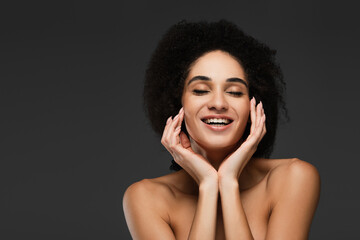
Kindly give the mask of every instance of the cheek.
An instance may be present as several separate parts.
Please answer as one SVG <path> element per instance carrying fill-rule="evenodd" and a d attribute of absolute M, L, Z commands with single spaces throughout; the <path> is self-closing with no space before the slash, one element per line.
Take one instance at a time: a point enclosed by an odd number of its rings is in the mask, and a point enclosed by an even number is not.
<path fill-rule="evenodd" d="M 244 111 L 243 115 L 244 113 L 244 118 L 247 119 L 249 119 L 250 115 L 250 109 L 248 108 Z"/>
<path fill-rule="evenodd" d="M 194 101 L 190 101 L 192 100 L 190 99 L 189 98 L 184 101 L 183 101 L 184 117 L 184 121 L 188 122 L 186 123 L 190 123 L 194 121 L 198 113 L 201 106 L 198 102 Z"/>
<path fill-rule="evenodd" d="M 237 109 L 241 109 L 241 110 L 237 112 L 237 113 L 239 120 L 239 131 L 243 131 L 247 124 L 250 123 L 251 123 L 250 114 L 250 107 L 242 105 L 242 106 Z"/>
<path fill-rule="evenodd" d="M 185 113 L 183 122 L 182 126 L 185 127 L 187 133 L 194 139 L 195 134 L 197 129 L 193 113 L 188 110 L 190 109 L 185 109 L 185 106 L 184 109 L 184 113 Z"/>
<path fill-rule="evenodd" d="M 184 113 L 185 113 L 183 122 L 185 125 L 187 130 L 189 131 L 190 128 L 191 130 L 194 126 L 193 127 L 194 123 L 194 119 L 190 117 L 192 116 L 190 112 L 189 114 L 189 111 L 186 111 L 184 107 Z"/>
<path fill-rule="evenodd" d="M 238 117 L 242 119 L 243 118 L 248 118 L 250 115 L 250 103 L 244 103 L 236 105 L 236 107 L 234 107 L 235 110 Z"/>

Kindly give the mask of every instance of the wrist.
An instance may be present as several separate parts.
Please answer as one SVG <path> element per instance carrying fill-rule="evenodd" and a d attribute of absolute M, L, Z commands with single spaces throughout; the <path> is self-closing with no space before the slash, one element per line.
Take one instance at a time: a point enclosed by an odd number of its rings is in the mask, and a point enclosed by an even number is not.
<path fill-rule="evenodd" d="M 199 183 L 199 191 L 210 192 L 215 192 L 217 193 L 219 188 L 218 179 L 216 178 L 207 178 L 209 179 L 205 179 Z"/>
<path fill-rule="evenodd" d="M 220 178 L 219 179 L 219 190 L 222 191 L 237 190 L 239 187 L 239 183 L 237 178 L 233 177 L 222 177 Z"/>

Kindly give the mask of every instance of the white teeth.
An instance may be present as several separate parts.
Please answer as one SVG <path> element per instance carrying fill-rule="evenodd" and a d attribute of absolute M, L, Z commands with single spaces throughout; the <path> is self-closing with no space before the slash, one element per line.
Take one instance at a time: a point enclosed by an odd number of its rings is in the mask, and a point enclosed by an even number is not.
<path fill-rule="evenodd" d="M 228 119 L 221 119 L 213 118 L 211 119 L 205 119 L 204 122 L 208 124 L 214 123 L 214 124 L 218 123 L 216 124 L 229 124 L 230 122 L 230 120 Z"/>

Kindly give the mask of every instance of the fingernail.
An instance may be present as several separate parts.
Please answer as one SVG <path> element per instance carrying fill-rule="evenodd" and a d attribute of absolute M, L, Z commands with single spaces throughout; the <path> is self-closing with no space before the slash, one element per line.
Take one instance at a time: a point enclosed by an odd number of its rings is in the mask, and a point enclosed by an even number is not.
<path fill-rule="evenodd" d="M 171 118 L 171 115 L 167 120 L 166 124 L 168 124 L 170 122 Z"/>
<path fill-rule="evenodd" d="M 179 116 L 180 115 L 176 115 L 174 118 L 174 120 L 178 118 Z"/>
<path fill-rule="evenodd" d="M 179 111 L 179 113 L 182 113 L 183 111 L 183 106 Z"/>

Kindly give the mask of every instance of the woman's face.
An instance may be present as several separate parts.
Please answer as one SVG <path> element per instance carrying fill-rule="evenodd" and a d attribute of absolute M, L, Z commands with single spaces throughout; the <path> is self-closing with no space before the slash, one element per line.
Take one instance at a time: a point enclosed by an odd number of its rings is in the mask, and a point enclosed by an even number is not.
<path fill-rule="evenodd" d="M 226 52 L 217 50 L 205 54 L 194 62 L 185 81 L 182 99 L 182 103 L 185 114 L 185 123 L 188 133 L 195 142 L 205 149 L 219 149 L 233 146 L 238 143 L 242 136 L 249 118 L 250 102 L 248 90 L 246 76 L 243 68 L 236 59 Z"/>

